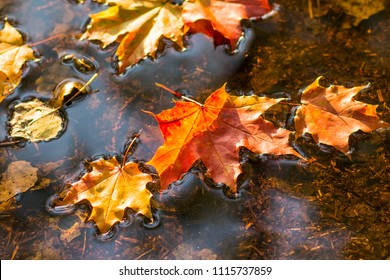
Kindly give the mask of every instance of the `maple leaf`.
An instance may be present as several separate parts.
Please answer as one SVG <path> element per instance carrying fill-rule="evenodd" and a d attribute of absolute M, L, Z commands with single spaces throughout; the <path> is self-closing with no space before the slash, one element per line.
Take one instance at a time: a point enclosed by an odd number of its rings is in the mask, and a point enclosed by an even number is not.
<path fill-rule="evenodd" d="M 154 116 L 158 122 L 164 138 L 164 144 L 158 148 L 154 156 L 148 163 L 156 168 L 159 174 L 162 189 L 167 188 L 170 183 L 179 179 L 182 174 L 188 171 L 196 160 L 201 159 L 214 181 L 226 183 L 235 193 L 236 189 L 236 180 L 241 171 L 239 160 L 239 147 L 244 146 L 256 153 L 264 153 L 277 155 L 290 154 L 299 156 L 288 143 L 290 131 L 282 128 L 275 128 L 271 122 L 265 120 L 261 116 L 267 109 L 280 101 L 282 99 L 271 99 L 266 97 L 250 96 L 230 96 L 225 90 L 225 85 L 208 97 L 204 105 L 197 102 L 186 102 L 182 101 L 176 102 L 175 107 Z"/>
<path fill-rule="evenodd" d="M 98 40 L 103 43 L 103 48 L 114 42 L 120 42 L 116 52 L 119 62 L 119 72 L 121 72 L 127 67 L 136 63 L 141 59 L 149 55 L 154 58 L 161 38 L 164 37 L 174 42 L 180 49 L 184 49 L 182 38 L 186 31 L 185 30 L 181 15 L 181 7 L 173 4 L 169 1 L 157 0 L 153 1 L 121 0 L 107 2 L 116 4 L 101 12 L 90 15 L 91 22 L 86 32 L 82 35 L 81 39 Z"/>
<path fill-rule="evenodd" d="M 322 77 L 318 77 L 315 81 L 304 90 L 301 99 L 302 106 L 297 110 L 295 118 L 294 117 L 297 138 L 305 133 L 310 133 L 316 143 L 323 143 L 334 147 L 345 154 L 348 154 L 349 148 L 348 142 L 350 134 L 360 130 L 367 132 L 371 132 L 376 129 L 390 126 L 387 123 L 380 121 L 376 113 L 377 105 L 370 105 L 353 99 L 354 96 L 367 86 L 362 86 L 350 88 L 332 85 L 327 88 L 320 86 L 319 81 Z"/>
<path fill-rule="evenodd" d="M 34 56 L 32 48 L 24 44 L 22 35 L 5 20 L 4 27 L 0 32 L 0 102 L 6 97 L 13 92 L 13 91 L 19 84 L 21 80 L 22 76 L 22 68 L 27 60 L 34 60 L 38 59 Z"/>
<path fill-rule="evenodd" d="M 218 37 L 218 33 L 228 40 L 233 49 L 235 49 L 238 42 L 243 33 L 241 26 L 241 19 L 259 18 L 271 10 L 270 6 L 267 0 L 194 0 L 192 1 L 185 1 L 183 4 L 183 20 L 186 25 L 188 25 L 193 33 L 200 32 L 212 37 Z"/>
<path fill-rule="evenodd" d="M 84 200 L 88 200 L 92 207 L 92 212 L 89 219 L 95 222 L 101 233 L 107 232 L 114 223 L 119 222 L 123 219 L 126 208 L 130 208 L 152 220 L 152 216 L 150 202 L 152 195 L 146 188 L 146 184 L 152 181 L 151 176 L 140 171 L 137 163 L 131 162 L 120 165 L 115 157 L 106 160 L 104 159 L 99 159 L 90 163 L 92 171 L 86 174 L 78 181 L 72 184 L 64 199 L 57 204 L 61 205 L 74 204 Z"/>

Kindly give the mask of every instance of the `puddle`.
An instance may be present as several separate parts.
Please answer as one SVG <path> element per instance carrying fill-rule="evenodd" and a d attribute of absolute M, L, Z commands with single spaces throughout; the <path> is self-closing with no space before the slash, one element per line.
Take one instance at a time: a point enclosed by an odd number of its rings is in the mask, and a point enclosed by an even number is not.
<path fill-rule="evenodd" d="M 378 89 L 386 101 L 390 99 L 384 72 L 388 72 L 387 41 L 382 42 L 382 47 L 373 42 L 384 41 L 389 17 L 381 14 L 351 29 L 340 29 L 336 12 L 332 10 L 322 17 L 309 20 L 305 7 L 296 8 L 288 1 L 281 1 L 281 14 L 265 22 L 255 23 L 253 29 L 248 29 L 237 53 L 231 56 L 223 46 L 215 47 L 210 39 L 202 35 L 194 35 L 189 38 L 187 51 L 179 52 L 169 46 L 155 61 L 147 59 L 118 77 L 112 67 L 113 47 L 102 51 L 98 45 L 78 39 L 90 13 L 99 11 L 104 7 L 87 1 L 83 6 L 63 0 L 55 4 L 48 0 L 28 1 L 17 0 L 0 3 L 0 16 L 7 16 L 33 44 L 53 36 L 50 41 L 33 46 L 42 59 L 40 63 L 30 65 L 20 85 L 11 96 L 0 104 L 0 139 L 7 141 L 8 106 L 14 101 L 32 97 L 49 98 L 56 85 L 66 79 L 72 78 L 87 82 L 96 70 L 99 75 L 90 85 L 91 93 L 66 107 L 67 127 L 61 137 L 52 141 L 0 147 L 0 169 L 4 170 L 11 160 L 25 160 L 39 168 L 41 181 L 48 180 L 48 187 L 23 193 L 18 200 L 19 207 L 9 215 L 0 215 L 1 259 L 268 259 L 353 259 L 360 258 L 385 259 L 390 243 L 385 234 L 390 229 L 386 213 L 389 209 L 389 183 L 385 176 L 388 172 L 389 132 L 376 132 L 370 137 L 352 142 L 355 151 L 352 162 L 345 157 L 320 148 L 308 139 L 298 142 L 304 152 L 318 159 L 314 165 L 304 165 L 294 159 L 282 158 L 253 157 L 248 164 L 249 179 L 238 199 L 227 199 L 222 189 L 209 187 L 194 173 L 190 173 L 181 184 L 173 186 L 170 197 L 155 193 L 156 199 L 161 206 L 156 212 L 160 223 L 151 225 L 139 217 L 130 216 L 108 236 L 96 237 L 93 223 L 83 223 L 89 209 L 84 205 L 72 215 L 54 215 L 45 208 L 48 199 L 59 191 L 64 185 L 77 179 L 83 171 L 83 160 L 102 155 L 120 154 L 132 134 L 142 131 L 139 145 L 133 156 L 142 161 L 148 161 L 162 141 L 157 125 L 153 117 L 140 110 L 157 113 L 173 106 L 171 95 L 154 84 L 159 83 L 177 91 L 184 91 L 197 100 L 204 101 L 210 93 L 228 81 L 229 92 L 247 94 L 253 93 L 274 96 L 287 96 L 296 101 L 300 90 L 312 82 L 319 75 L 324 75 L 327 82 L 341 83 L 348 86 L 365 84 L 370 81 L 373 89 L 361 95 L 359 100 L 378 104 Z M 92 60 L 95 70 L 86 70 L 72 60 L 64 60 L 64 55 L 70 54 L 81 59 Z M 347 37 L 359 38 L 354 52 L 348 52 L 341 45 Z M 389 122 L 389 113 L 383 106 L 378 109 L 383 120 Z M 353 56 L 360 54 L 366 54 L 360 62 Z M 64 213 L 74 209 L 57 209 Z"/>

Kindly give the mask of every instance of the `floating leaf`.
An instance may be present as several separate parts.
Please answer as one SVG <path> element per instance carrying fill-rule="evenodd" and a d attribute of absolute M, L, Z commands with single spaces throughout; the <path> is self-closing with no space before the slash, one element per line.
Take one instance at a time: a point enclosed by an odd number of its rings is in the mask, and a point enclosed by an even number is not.
<path fill-rule="evenodd" d="M 196 160 L 201 159 L 215 181 L 224 183 L 236 191 L 236 180 L 241 171 L 239 160 L 239 147 L 246 147 L 253 152 L 278 155 L 291 154 L 299 156 L 297 152 L 289 145 L 289 139 L 290 131 L 282 128 L 275 128 L 271 122 L 265 120 L 261 116 L 266 110 L 281 100 L 271 99 L 266 97 L 250 96 L 230 96 L 223 86 L 208 97 L 204 105 L 194 102 L 176 102 L 176 106 L 155 116 L 164 137 L 164 144 L 158 148 L 154 156 L 148 163 L 156 168 L 160 176 L 162 189 L 167 188 L 170 183 L 179 179 L 182 174 L 188 171 Z"/>
<path fill-rule="evenodd" d="M 10 136 L 16 138 L 23 138 L 33 142 L 42 141 L 47 141 L 57 137 L 62 130 L 64 125 L 63 120 L 58 110 L 47 105 L 43 102 L 37 99 L 32 99 L 34 100 L 19 103 L 14 108 L 10 123 Z"/>
<path fill-rule="evenodd" d="M 302 106 L 297 110 L 295 118 L 294 117 L 297 138 L 307 132 L 312 135 L 315 142 L 329 145 L 334 147 L 345 154 L 349 152 L 349 145 L 348 143 L 350 134 L 358 131 L 371 132 L 376 129 L 384 127 L 390 127 L 387 123 L 380 121 L 376 113 L 377 105 L 370 105 L 353 99 L 354 96 L 366 86 L 348 88 L 332 85 L 327 88 L 321 86 L 318 81 L 323 77 L 319 77 L 310 85 L 304 91 L 301 98 Z"/>
<path fill-rule="evenodd" d="M 114 42 L 120 43 L 116 52 L 120 73 L 126 68 L 137 63 L 148 55 L 154 59 L 162 38 L 170 39 L 179 49 L 184 50 L 183 37 L 190 29 L 192 33 L 201 32 L 216 39 L 216 45 L 229 42 L 234 49 L 243 33 L 241 26 L 241 19 L 258 18 L 271 10 L 267 0 L 223 1 L 218 0 L 204 1 L 186 1 L 181 5 L 175 5 L 172 1 L 162 0 L 147 1 L 129 0 L 109 0 L 105 1 L 99 0 L 100 3 L 115 4 L 103 11 L 90 15 L 91 21 L 86 32 L 82 35 L 82 39 L 97 40 L 102 41 L 103 48 Z"/>
<path fill-rule="evenodd" d="M 37 174 L 38 169 L 32 166 L 29 162 L 23 161 L 16 161 L 10 163 L 6 171 L 2 176 L 0 183 L 0 203 L 7 201 L 19 193 L 23 193 L 34 186 L 38 179 Z"/>
<path fill-rule="evenodd" d="M 106 1 L 117 4 L 99 13 L 91 15 L 91 22 L 86 32 L 83 34 L 82 39 L 97 40 L 101 41 L 104 47 L 116 41 L 120 43 L 116 53 L 119 60 L 119 71 L 121 72 L 127 67 L 136 63 L 141 59 L 149 55 L 155 57 L 159 42 L 162 37 L 169 39 L 176 43 L 179 48 L 184 49 L 183 45 L 182 38 L 185 33 L 181 15 L 181 7 L 173 4 L 169 1 L 158 0 L 154 1 Z"/>
<path fill-rule="evenodd" d="M 131 162 L 127 163 L 123 166 L 118 163 L 117 159 L 114 157 L 107 160 L 103 159 L 99 159 L 90 163 L 92 171 L 86 174 L 78 181 L 72 184 L 71 188 L 66 194 L 65 198 L 57 204 L 59 205 L 74 204 L 85 200 L 89 201 L 92 207 L 92 212 L 89 219 L 95 222 L 101 233 L 106 233 L 115 222 L 119 222 L 124 218 L 125 208 L 131 208 L 136 212 L 145 216 L 153 221 L 151 210 L 150 201 L 152 195 L 146 188 L 146 184 L 152 181 L 151 176 L 140 171 L 137 163 Z"/>
<path fill-rule="evenodd" d="M 188 25 L 193 33 L 200 32 L 214 38 L 218 37 L 217 33 L 221 34 L 229 42 L 233 49 L 235 49 L 238 41 L 243 34 L 243 31 L 241 25 L 241 20 L 248 19 L 259 18 L 271 10 L 270 6 L 267 0 L 246 0 L 242 1 L 234 0 L 195 0 L 191 1 L 185 1 L 183 4 L 183 19 L 185 24 Z"/>
<path fill-rule="evenodd" d="M 33 60 L 38 59 L 34 56 L 32 48 L 24 44 L 22 35 L 5 20 L 4 27 L 0 32 L 0 102 L 6 97 L 13 92 L 13 91 L 19 84 L 21 80 L 22 76 L 22 68 L 27 60 Z"/>

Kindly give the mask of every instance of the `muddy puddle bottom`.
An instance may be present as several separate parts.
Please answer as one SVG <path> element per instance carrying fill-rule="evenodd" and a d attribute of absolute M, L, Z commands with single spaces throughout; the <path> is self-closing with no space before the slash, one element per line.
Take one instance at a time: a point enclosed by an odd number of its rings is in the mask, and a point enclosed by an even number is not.
<path fill-rule="evenodd" d="M 324 82 L 352 86 L 371 84 L 371 88 L 358 96 L 361 101 L 379 105 L 378 114 L 383 121 L 390 122 L 389 110 L 384 104 L 390 102 L 387 75 L 389 69 L 388 32 L 389 8 L 354 26 L 355 19 L 339 6 L 322 0 L 319 8 L 316 1 L 280 1 L 280 14 L 249 29 L 236 54 L 229 55 L 224 47 L 214 48 L 212 41 L 201 35 L 195 35 L 188 39 L 188 51 L 181 53 L 168 46 L 156 61 L 146 60 L 118 77 L 112 67 L 115 48 L 102 50 L 95 44 L 78 40 L 90 14 L 104 8 L 89 1 L 82 5 L 63 0 L 56 4 L 45 0 L 31 1 L 1 1 L 0 16 L 6 17 L 26 35 L 29 42 L 35 43 L 49 38 L 53 39 L 33 46 L 42 62 L 31 63 L 16 91 L 0 104 L 0 139 L 6 142 L 9 108 L 15 101 L 33 97 L 49 99 L 56 84 L 71 77 L 87 82 L 95 72 L 99 75 L 90 85 L 91 92 L 66 107 L 67 127 L 59 138 L 51 141 L 0 147 L 0 171 L 4 172 L 12 161 L 26 160 L 38 169 L 38 181 L 33 189 L 17 196 L 9 211 L 0 212 L 0 259 L 360 259 L 387 259 L 390 255 L 390 185 L 389 154 L 390 132 L 385 130 L 351 136 L 352 160 L 332 149 L 317 146 L 309 139 L 299 139 L 297 144 L 303 153 L 318 160 L 311 164 L 303 164 L 295 159 L 258 156 L 245 152 L 248 158 L 243 168 L 246 174 L 238 198 L 230 198 L 220 189 L 207 186 L 196 172 L 190 173 L 166 194 L 153 193 L 160 206 L 156 213 L 159 219 L 158 227 L 148 228 L 139 217 L 133 217 L 116 228 L 112 236 L 98 236 L 92 223 L 83 223 L 89 212 L 87 205 L 81 205 L 75 213 L 68 215 L 55 215 L 46 208 L 48 199 L 62 189 L 65 184 L 76 181 L 83 171 L 83 161 L 101 155 L 121 154 L 131 135 L 141 131 L 141 140 L 133 156 L 140 161 L 148 161 L 163 140 L 154 118 L 141 110 L 157 113 L 173 106 L 172 96 L 154 85 L 160 83 L 202 101 L 212 92 L 227 82 L 228 92 L 232 94 L 263 94 L 275 97 L 288 96 L 294 101 L 299 100 L 299 91 L 321 75 L 325 77 Z M 90 60 L 97 67 L 91 73 L 73 63 L 64 62 L 63 57 L 69 55 Z M 292 107 L 282 107 L 267 115 L 268 120 L 284 125 Z M 286 126 L 292 131 L 291 122 Z"/>

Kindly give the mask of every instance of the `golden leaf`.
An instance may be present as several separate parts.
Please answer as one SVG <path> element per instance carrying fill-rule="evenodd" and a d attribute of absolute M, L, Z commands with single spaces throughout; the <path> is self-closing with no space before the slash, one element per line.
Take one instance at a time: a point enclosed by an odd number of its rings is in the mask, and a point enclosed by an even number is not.
<path fill-rule="evenodd" d="M 31 166 L 30 162 L 22 161 L 15 161 L 10 164 L 5 172 L 2 177 L 0 184 L 0 203 L 8 200 L 15 196 L 16 194 L 24 192 L 33 187 L 38 179 L 37 174 L 37 168 Z"/>
<path fill-rule="evenodd" d="M 27 60 L 33 60 L 38 59 L 34 56 L 32 48 L 24 44 L 22 35 L 5 20 L 4 27 L 0 32 L 0 102 L 12 92 L 19 84 L 21 80 L 22 74 L 22 68 Z"/>
<path fill-rule="evenodd" d="M 72 184 L 72 188 L 67 193 L 64 199 L 58 203 L 59 205 L 74 204 L 85 200 L 89 201 L 92 207 L 92 212 L 88 220 L 94 220 L 101 233 L 108 232 L 111 226 L 123 219 L 126 208 L 130 208 L 152 220 L 152 216 L 150 202 L 152 195 L 146 188 L 146 184 L 152 180 L 151 176 L 140 171 L 137 164 L 133 162 L 129 162 L 122 166 L 118 163 L 117 159 L 114 157 L 107 160 L 103 159 L 99 159 L 90 163 L 92 171 L 86 174 L 78 181 Z"/>
<path fill-rule="evenodd" d="M 34 100 L 23 102 L 15 106 L 10 122 L 11 129 L 10 134 L 11 137 L 20 137 L 35 142 L 44 140 L 47 141 L 57 137 L 59 133 L 63 130 L 63 121 L 58 110 L 47 106 L 45 103 L 35 98 Z"/>

